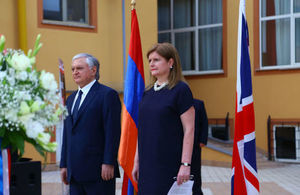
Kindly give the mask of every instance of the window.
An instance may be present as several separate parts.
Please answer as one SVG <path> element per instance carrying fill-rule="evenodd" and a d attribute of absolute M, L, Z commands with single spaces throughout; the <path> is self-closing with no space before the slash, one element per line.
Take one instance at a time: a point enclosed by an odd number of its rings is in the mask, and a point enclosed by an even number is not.
<path fill-rule="evenodd" d="M 67 22 L 71 22 L 83 24 L 89 24 L 88 11 L 88 0 L 43 0 L 43 19 L 45 20 L 60 21 Z"/>
<path fill-rule="evenodd" d="M 85 31 L 89 31 L 96 32 L 97 17 L 96 12 L 97 7 L 96 4 L 97 0 L 39 0 L 38 5 L 39 15 L 38 13 L 39 21 L 39 27 L 59 28 L 77 30 L 81 30 L 85 28 L 84 32 Z"/>
<path fill-rule="evenodd" d="M 260 69 L 279 69 L 300 68 L 300 0 L 260 0 L 260 41 L 261 39 L 260 48 Z"/>
<path fill-rule="evenodd" d="M 219 142 L 226 143 L 232 143 L 234 132 L 234 126 L 233 119 L 231 118 L 229 118 L 229 113 L 227 113 L 225 118 L 209 118 L 208 121 L 208 136 L 209 138 Z"/>
<path fill-rule="evenodd" d="M 274 139 L 274 152 L 275 160 L 280 161 L 291 161 L 289 162 L 295 161 L 299 161 L 300 159 L 300 155 L 299 142 L 300 144 L 299 137 L 300 133 L 299 126 L 289 125 L 274 125 L 273 135 Z"/>
<path fill-rule="evenodd" d="M 179 53 L 182 65 L 184 75 L 203 74 L 224 73 L 223 60 L 223 3 L 226 4 L 226 1 L 220 0 L 158 0 L 158 42 L 169 42 L 175 45 Z"/>
<path fill-rule="evenodd" d="M 300 119 L 274 119 L 269 116 L 268 119 L 268 159 L 271 160 L 281 161 L 288 162 L 300 162 Z"/>
<path fill-rule="evenodd" d="M 229 127 L 225 126 L 227 125 L 222 125 L 218 124 L 218 125 L 213 124 L 209 124 L 208 135 L 209 137 L 224 141 L 229 141 L 230 139 L 229 131 Z"/>

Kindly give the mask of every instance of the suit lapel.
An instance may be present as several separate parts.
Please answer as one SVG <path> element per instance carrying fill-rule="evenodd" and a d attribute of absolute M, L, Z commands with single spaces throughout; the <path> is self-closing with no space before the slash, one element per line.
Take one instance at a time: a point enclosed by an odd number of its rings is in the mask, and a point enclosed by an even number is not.
<path fill-rule="evenodd" d="M 77 93 L 77 91 L 73 93 L 69 98 L 70 99 L 68 105 L 67 104 L 68 114 L 71 115 L 73 114 L 71 112 L 72 108 L 73 102 Z"/>
<path fill-rule="evenodd" d="M 78 116 L 76 121 L 73 121 L 73 126 L 75 126 L 81 115 L 85 112 L 87 107 L 95 96 L 96 91 L 99 86 L 99 83 L 96 81 L 91 88 L 85 98 L 80 107 L 78 112 Z"/>

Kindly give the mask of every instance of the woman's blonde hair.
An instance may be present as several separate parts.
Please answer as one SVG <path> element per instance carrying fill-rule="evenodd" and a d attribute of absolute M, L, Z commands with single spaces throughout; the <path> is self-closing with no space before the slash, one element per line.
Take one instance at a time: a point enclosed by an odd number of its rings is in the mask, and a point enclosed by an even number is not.
<path fill-rule="evenodd" d="M 147 53 L 147 57 L 149 60 L 149 55 L 154 52 L 156 52 L 157 53 L 168 61 L 171 59 L 173 59 L 173 66 L 170 70 L 170 72 L 168 78 L 168 88 L 171 89 L 180 81 L 184 81 L 184 79 L 182 73 L 181 65 L 179 56 L 178 52 L 174 46 L 172 44 L 168 43 L 164 42 L 166 43 L 157 43 L 152 46 L 148 51 Z M 157 79 L 153 76 L 152 76 L 150 72 L 150 83 L 147 89 L 149 89 L 154 86 L 154 82 L 155 83 Z"/>

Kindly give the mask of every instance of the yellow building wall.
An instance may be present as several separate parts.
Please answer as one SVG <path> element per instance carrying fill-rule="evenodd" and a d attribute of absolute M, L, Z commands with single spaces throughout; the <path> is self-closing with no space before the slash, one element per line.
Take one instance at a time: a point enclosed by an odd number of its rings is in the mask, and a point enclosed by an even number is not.
<path fill-rule="evenodd" d="M 141 39 L 143 56 L 144 70 L 145 81 L 146 85 L 149 84 L 149 80 L 150 76 L 149 67 L 148 61 L 146 55 L 147 52 L 154 43 L 157 43 L 157 31 L 158 33 L 157 26 L 157 0 L 136 0 L 136 9 L 139 25 Z M 127 49 L 126 53 L 128 54 L 129 43 L 130 39 L 130 27 L 131 17 L 130 6 L 131 0 L 125 0 L 125 11 L 126 17 L 125 15 L 126 21 L 125 19 L 126 25 L 126 42 L 127 46 L 126 49 Z M 127 57 L 126 55 L 126 59 L 127 61 Z"/>
<path fill-rule="evenodd" d="M 17 12 L 16 10 L 17 6 L 16 1 L 7 0 L 4 0 L 0 1 L 0 11 L 1 15 L 0 20 L 0 34 L 1 34 L 5 35 L 6 39 L 6 48 L 18 48 L 18 29 L 17 16 Z"/>
<path fill-rule="evenodd" d="M 256 144 L 258 148 L 266 152 L 267 152 L 267 119 L 269 115 L 273 118 L 280 119 L 295 119 L 300 117 L 299 101 L 300 91 L 300 73 L 294 73 L 271 74 L 263 75 L 254 75 L 254 52 L 260 52 L 258 51 L 254 51 L 254 39 L 259 38 L 254 36 L 254 28 L 259 28 L 258 26 L 254 26 L 254 1 L 246 1 L 246 16 L 248 24 L 250 39 L 249 47 L 252 73 L 253 91 L 255 115 L 256 133 Z M 207 111 L 208 118 L 225 118 L 227 111 L 229 114 L 230 118 L 234 118 L 235 108 L 236 69 L 237 53 L 237 39 L 238 21 L 239 1 L 227 0 L 227 37 L 223 37 L 227 39 L 227 76 L 223 78 L 204 78 L 200 76 L 186 77 L 187 80 L 193 92 L 194 97 L 204 100 Z"/>
<path fill-rule="evenodd" d="M 66 86 L 67 90 L 76 90 L 77 88 L 76 84 L 72 81 L 71 70 L 71 60 L 74 55 L 83 52 L 90 53 L 100 60 L 100 82 L 104 83 L 118 90 L 122 89 L 122 76 L 123 72 L 122 63 L 122 18 L 121 5 L 120 1 L 114 0 L 108 1 L 97 1 L 97 19 L 98 31 L 97 33 L 45 28 L 39 28 L 37 25 L 37 1 L 28 1 L 26 9 L 27 11 L 27 18 L 28 44 L 30 49 L 33 46 L 35 38 L 38 33 L 42 34 L 41 42 L 44 44 L 37 58 L 37 65 L 38 69 L 44 69 L 55 74 L 55 75 L 58 80 L 58 58 L 62 59 L 64 63 L 65 69 Z"/>
<path fill-rule="evenodd" d="M 234 118 L 235 111 L 236 67 L 237 37 L 239 1 L 227 0 L 226 10 L 227 12 L 227 37 L 223 37 L 227 40 L 227 48 L 225 48 L 227 51 L 227 76 L 223 77 L 186 76 L 186 80 L 187 80 L 191 88 L 194 97 L 199 99 L 204 100 L 205 106 L 207 113 L 208 118 L 221 118 L 225 119 L 228 111 L 229 113 L 229 118 Z M 202 160 L 215 161 L 227 162 L 231 162 L 231 158 L 230 156 L 213 150 L 205 147 L 202 151 Z M 247 13 L 249 12 L 247 9 Z"/>
<path fill-rule="evenodd" d="M 44 44 L 37 57 L 37 68 L 52 72 L 58 81 L 58 58 L 62 59 L 65 65 L 66 85 L 67 90 L 76 90 L 77 86 L 72 80 L 70 67 L 71 63 L 71 58 L 76 54 L 82 52 L 90 53 L 99 59 L 100 63 L 100 82 L 106 84 L 119 91 L 123 91 L 123 68 L 122 23 L 122 1 L 118 0 L 102 1 L 97 1 L 97 22 L 98 28 L 96 33 L 43 28 L 39 28 L 37 24 L 37 0 L 26 1 L 27 31 L 28 48 L 32 48 L 34 43 L 35 38 L 38 33 L 42 34 L 41 42 Z M 292 73 L 261 75 L 254 75 L 254 52 L 253 41 L 258 38 L 253 36 L 253 30 L 258 27 L 254 25 L 253 16 L 254 10 L 253 1 L 246 1 L 246 12 L 249 29 L 250 39 L 250 57 L 252 69 L 253 90 L 256 126 L 256 139 L 257 147 L 267 152 L 267 118 L 270 114 L 272 118 L 299 118 L 300 114 L 298 100 L 300 96 L 300 78 L 299 73 Z M 186 77 L 187 80 L 192 90 L 194 97 L 204 100 L 207 111 L 208 118 L 225 118 L 228 111 L 230 118 L 234 118 L 235 104 L 236 69 L 237 41 L 237 36 L 239 1 L 231 0 L 227 0 L 227 31 L 225 39 L 227 40 L 227 77 L 206 78 L 201 76 Z M 137 0 L 136 8 L 140 27 L 143 54 L 146 85 L 148 84 L 149 76 L 149 69 L 146 57 L 146 53 L 150 46 L 157 41 L 157 1 L 153 0 L 141 1 Z M 19 48 L 18 32 L 17 9 L 17 1 L 4 0 L 6 1 L 0 1 L 0 11 L 1 15 L 6 17 L 0 17 L 0 33 L 5 35 L 7 40 L 7 47 L 14 48 Z M 130 4 L 131 0 L 125 0 L 126 45 L 126 63 L 128 51 L 130 34 Z M 26 145 L 25 157 L 32 157 L 37 160 L 41 158 L 34 149 Z M 212 152 L 204 149 L 204 158 L 211 159 L 206 153 L 215 154 Z"/>
<path fill-rule="evenodd" d="M 32 48 L 37 34 L 42 33 L 41 41 L 43 46 L 37 57 L 37 68 L 40 70 L 44 69 L 55 74 L 56 79 L 58 80 L 58 57 L 63 60 L 65 69 L 66 87 L 67 90 L 77 90 L 77 85 L 73 82 L 71 74 L 71 59 L 75 54 L 83 52 L 90 53 L 100 60 L 100 82 L 109 86 L 121 92 L 123 89 L 123 67 L 122 10 L 122 1 L 118 0 L 111 0 L 109 1 L 97 1 L 97 24 L 98 26 L 97 33 L 83 32 L 55 29 L 39 28 L 37 22 L 38 12 L 37 1 L 27 1 L 26 4 L 28 48 Z M 143 53 L 145 54 L 148 49 L 157 39 L 157 23 L 156 14 L 153 16 L 157 11 L 156 1 L 152 0 L 150 1 L 137 2 L 136 6 L 140 27 Z M 131 18 L 130 5 L 130 1 L 125 1 L 126 40 L 126 54 L 128 54 L 129 41 L 130 37 L 130 25 Z M 42 160 L 41 156 L 30 146 L 26 145 L 25 154 L 26 157 L 32 157 L 37 160 Z M 146 65 L 145 71 L 147 80 L 148 77 L 148 70 Z M 50 158 L 48 156 L 48 163 Z"/>
<path fill-rule="evenodd" d="M 201 153 L 201 158 L 202 160 L 206 160 L 210 162 L 210 164 L 213 164 L 213 162 L 222 162 L 226 165 L 229 165 L 232 161 L 232 157 L 230 155 L 216 151 L 216 150 L 207 147 L 203 147 Z"/>
<path fill-rule="evenodd" d="M 43 28 L 38 27 L 38 0 L 26 1 L 26 19 L 27 41 L 27 49 L 33 48 L 37 34 L 42 34 L 41 41 L 44 45 L 37 56 L 37 70 L 45 70 L 53 73 L 58 82 L 59 75 L 58 64 L 58 58 L 63 59 L 65 70 L 66 88 L 68 91 L 77 90 L 77 85 L 73 82 L 71 74 L 71 59 L 75 54 L 83 52 L 90 53 L 100 60 L 100 82 L 109 86 L 121 92 L 123 91 L 123 51 L 122 4 L 122 0 L 97 1 L 97 33 L 67 30 Z M 156 0 L 149 0 L 147 1 L 137 1 L 136 9 L 140 26 L 140 30 L 143 54 L 144 56 L 151 45 L 157 41 L 157 9 Z M 17 9 L 18 5 L 18 1 L 5 0 L 0 2 L 0 12 L 2 17 L 0 17 L 0 34 L 4 34 L 7 40 L 6 48 L 12 48 L 16 49 L 20 48 L 19 39 L 19 33 L 23 33 L 18 30 L 18 14 Z M 131 19 L 130 0 L 125 0 L 125 10 L 126 54 L 125 58 L 127 63 L 127 59 L 129 44 Z M 32 146 L 26 143 L 24 156 L 43 161 L 43 159 L 35 150 Z M 147 60 L 144 59 L 145 67 L 145 78 L 149 81 L 148 67 L 146 64 Z M 48 163 L 50 160 L 50 155 L 48 155 Z"/>

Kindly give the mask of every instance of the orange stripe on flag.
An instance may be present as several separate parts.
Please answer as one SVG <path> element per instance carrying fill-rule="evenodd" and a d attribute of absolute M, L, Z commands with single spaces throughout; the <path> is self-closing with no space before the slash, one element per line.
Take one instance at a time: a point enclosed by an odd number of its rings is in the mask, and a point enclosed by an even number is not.
<path fill-rule="evenodd" d="M 134 121 L 128 112 L 125 106 L 123 104 L 122 119 L 122 124 L 121 139 L 118 158 L 119 158 L 120 165 L 123 167 L 124 171 L 130 179 L 136 191 L 137 189 L 137 183 L 133 181 L 132 175 L 132 171 L 134 163 L 134 159 L 136 150 L 137 138 L 137 129 L 136 125 Z"/>

